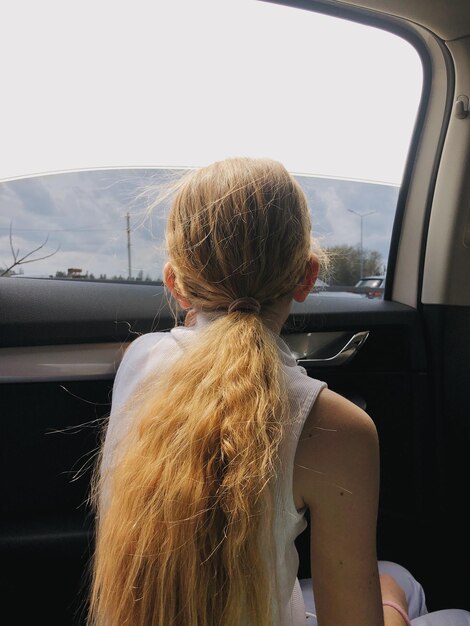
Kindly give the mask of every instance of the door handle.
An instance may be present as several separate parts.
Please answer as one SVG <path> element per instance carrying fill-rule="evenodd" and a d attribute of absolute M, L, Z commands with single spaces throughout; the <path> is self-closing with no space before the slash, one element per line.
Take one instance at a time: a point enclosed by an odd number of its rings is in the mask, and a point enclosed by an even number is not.
<path fill-rule="evenodd" d="M 299 365 L 305 366 L 322 367 L 337 367 L 345 364 L 353 358 L 369 336 L 369 331 L 360 331 L 352 335 L 345 333 L 331 333 L 331 347 L 333 354 L 329 355 L 327 350 L 328 346 L 324 341 L 320 349 L 316 349 L 316 345 L 310 345 L 319 340 L 315 338 L 316 333 L 309 333 L 301 337 L 298 335 L 291 335 L 284 338 L 291 349 Z M 319 352 L 323 355 L 319 357 L 314 356 Z M 338 347 L 338 341 L 345 342 L 342 346 L 340 342 Z"/>

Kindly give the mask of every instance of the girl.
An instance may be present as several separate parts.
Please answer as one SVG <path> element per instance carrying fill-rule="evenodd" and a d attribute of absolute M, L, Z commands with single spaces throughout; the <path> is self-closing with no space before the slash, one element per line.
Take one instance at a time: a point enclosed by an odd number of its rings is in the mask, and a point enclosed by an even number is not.
<path fill-rule="evenodd" d="M 426 612 L 420 587 L 403 568 L 385 563 L 381 579 L 377 567 L 375 541 L 378 492 L 378 442 L 374 424 L 366 414 L 300 369 L 279 335 L 293 301 L 302 302 L 310 292 L 318 272 L 318 260 L 311 251 L 311 226 L 306 199 L 298 184 L 279 163 L 266 160 L 231 159 L 197 171 L 185 178 L 171 208 L 166 229 L 169 260 L 164 272 L 166 286 L 183 309 L 190 310 L 188 325 L 166 333 L 153 333 L 138 338 L 128 349 L 116 377 L 111 415 L 103 450 L 99 483 L 99 515 L 89 623 L 110 626 L 299 626 L 306 623 L 304 602 L 296 576 L 298 559 L 293 540 L 305 527 L 304 513 L 308 507 L 312 518 L 311 557 L 316 608 L 309 606 L 321 626 L 402 626 L 410 623 L 408 615 Z M 304 595 L 312 596 L 311 581 Z"/>

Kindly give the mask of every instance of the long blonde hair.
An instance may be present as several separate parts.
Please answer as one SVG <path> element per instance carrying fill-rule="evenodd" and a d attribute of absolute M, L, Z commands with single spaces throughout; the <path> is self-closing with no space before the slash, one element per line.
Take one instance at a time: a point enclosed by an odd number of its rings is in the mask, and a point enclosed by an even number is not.
<path fill-rule="evenodd" d="M 167 224 L 167 246 L 177 289 L 197 311 L 220 311 L 206 331 L 195 332 L 193 341 L 182 357 L 156 380 L 148 379 L 133 403 L 134 423 L 110 477 L 111 496 L 98 521 L 89 624 L 101 626 L 271 626 L 273 618 L 273 583 L 272 485 L 286 411 L 282 372 L 275 337 L 263 322 L 263 310 L 283 298 L 289 298 L 305 274 L 310 252 L 310 220 L 306 199 L 298 184 L 279 163 L 270 160 L 230 159 L 196 171 L 185 180 L 172 205 Z M 226 311 L 233 301 L 244 296 L 257 299 L 262 311 Z"/>

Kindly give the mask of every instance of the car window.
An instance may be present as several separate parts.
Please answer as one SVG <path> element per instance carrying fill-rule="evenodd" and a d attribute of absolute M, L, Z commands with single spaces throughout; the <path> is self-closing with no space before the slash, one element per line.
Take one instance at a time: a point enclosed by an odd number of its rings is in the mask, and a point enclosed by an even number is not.
<path fill-rule="evenodd" d="M 16 62 L 23 78 L 20 85 L 12 67 L 5 73 L 5 88 L 14 96 L 1 104 L 4 118 L 11 120 L 2 140 L 5 158 L 0 166 L 0 273 L 5 277 L 35 276 L 74 280 L 161 281 L 164 256 L 165 201 L 148 215 L 149 201 L 186 169 L 229 156 L 266 156 L 281 160 L 302 184 L 311 206 L 315 238 L 330 255 L 329 269 L 322 274 L 323 290 L 352 292 L 360 278 L 385 273 L 398 194 L 423 82 L 419 56 L 409 43 L 383 30 L 323 15 L 262 2 L 207 1 L 198 3 L 142 3 L 141 11 L 127 12 L 120 4 L 113 7 L 113 28 L 109 28 L 110 13 L 98 7 L 76 9 L 75 26 L 56 3 L 58 28 L 50 28 L 40 12 L 36 16 L 43 28 L 28 30 L 34 59 L 14 33 L 24 26 L 19 9 L 11 8 L 11 28 L 0 44 Z M 41 98 L 33 99 L 21 91 L 42 79 Z M 41 47 L 33 45 L 41 31 Z M 22 151 L 15 139 L 22 134 Z M 60 59 L 54 52 L 60 43 Z"/>

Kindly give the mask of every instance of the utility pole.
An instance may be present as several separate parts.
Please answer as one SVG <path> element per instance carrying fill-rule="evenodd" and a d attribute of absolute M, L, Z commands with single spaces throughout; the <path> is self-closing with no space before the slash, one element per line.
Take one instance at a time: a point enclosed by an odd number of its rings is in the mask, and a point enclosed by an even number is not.
<path fill-rule="evenodd" d="M 363 277 L 363 266 L 364 262 L 363 251 L 363 218 L 369 215 L 376 213 L 376 211 L 372 211 L 362 214 L 355 211 L 351 209 L 346 209 L 350 212 L 360 217 L 360 279 L 364 278 Z"/>
<path fill-rule="evenodd" d="M 130 232 L 131 234 L 130 227 L 130 216 L 129 211 L 126 215 L 127 231 L 127 241 L 128 263 L 128 280 L 132 280 L 131 254 L 131 245 Z"/>

